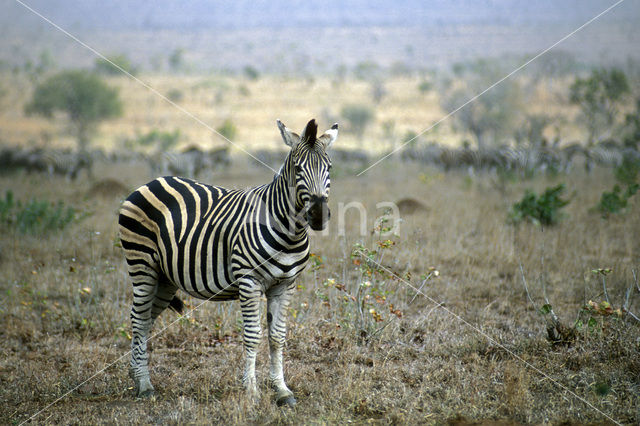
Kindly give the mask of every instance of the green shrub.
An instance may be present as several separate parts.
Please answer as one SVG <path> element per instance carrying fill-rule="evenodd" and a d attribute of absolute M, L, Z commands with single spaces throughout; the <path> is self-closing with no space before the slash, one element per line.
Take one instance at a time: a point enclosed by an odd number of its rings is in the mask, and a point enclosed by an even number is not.
<path fill-rule="evenodd" d="M 621 186 L 615 184 L 611 192 L 603 192 L 601 199 L 596 208 L 601 214 L 603 218 L 608 218 L 610 214 L 616 214 L 622 212 L 627 207 L 629 198 L 635 194 L 640 186 L 636 183 L 627 186 L 626 191 L 622 191 Z"/>
<path fill-rule="evenodd" d="M 607 218 L 612 214 L 617 214 L 623 212 L 626 208 L 628 204 L 628 200 L 637 192 L 640 186 L 636 181 L 640 168 L 640 162 L 633 160 L 625 159 L 622 164 L 615 169 L 614 175 L 619 184 L 615 184 L 613 188 L 610 192 L 603 192 L 599 203 L 596 205 L 595 210 L 599 211 L 603 218 Z M 621 184 L 627 189 L 622 190 Z"/>
<path fill-rule="evenodd" d="M 237 134 L 237 128 L 233 122 L 229 119 L 226 119 L 216 130 L 217 132 L 230 141 L 234 140 Z"/>
<path fill-rule="evenodd" d="M 44 200 L 40 200 L 32 199 L 23 205 L 20 201 L 15 201 L 12 191 L 7 191 L 5 195 L 4 199 L 0 199 L 0 226 L 16 230 L 21 233 L 26 234 L 44 234 L 56 231 L 61 230 L 73 222 L 79 219 L 78 213 L 73 207 L 67 206 L 61 201 L 55 203 Z"/>
<path fill-rule="evenodd" d="M 180 89 L 172 88 L 174 89 L 170 89 L 167 93 L 167 98 L 171 101 L 175 103 L 179 103 L 180 102 L 184 99 L 184 95 L 182 91 Z"/>
<path fill-rule="evenodd" d="M 348 121 L 350 130 L 354 132 L 361 139 L 367 125 L 374 119 L 374 111 L 367 106 L 351 104 L 343 107 L 340 114 Z"/>
<path fill-rule="evenodd" d="M 433 85 L 430 81 L 424 80 L 418 85 L 418 91 L 419 89 L 420 93 L 424 94 L 432 90 L 433 86 Z"/>
<path fill-rule="evenodd" d="M 118 75 L 122 73 L 121 69 L 132 75 L 137 75 L 137 67 L 134 66 L 126 55 L 120 54 L 110 56 L 105 59 L 101 58 L 96 59 L 94 67 L 96 73 L 107 76 Z"/>
<path fill-rule="evenodd" d="M 135 148 L 139 146 L 145 147 L 154 146 L 157 151 L 166 151 L 174 147 L 177 143 L 180 137 L 180 131 L 177 129 L 172 132 L 170 132 L 154 129 L 144 134 L 139 136 L 135 139 L 127 143 L 132 147 L 130 148 Z"/>
<path fill-rule="evenodd" d="M 243 70 L 244 74 L 248 79 L 253 80 L 258 80 L 260 76 L 260 74 L 258 70 L 254 67 L 249 65 L 246 65 Z"/>
<path fill-rule="evenodd" d="M 527 190 L 521 200 L 513 205 L 509 214 L 509 222 L 516 224 L 526 220 L 535 224 L 546 226 L 556 224 L 562 216 L 561 209 L 571 201 L 560 198 L 565 189 L 564 183 L 551 188 L 547 188 L 543 194 L 538 197 L 532 190 Z"/>
<path fill-rule="evenodd" d="M 614 174 L 616 180 L 622 184 L 629 186 L 635 184 L 640 170 L 640 161 L 635 160 L 627 158 L 625 158 L 622 164 L 615 169 Z"/>

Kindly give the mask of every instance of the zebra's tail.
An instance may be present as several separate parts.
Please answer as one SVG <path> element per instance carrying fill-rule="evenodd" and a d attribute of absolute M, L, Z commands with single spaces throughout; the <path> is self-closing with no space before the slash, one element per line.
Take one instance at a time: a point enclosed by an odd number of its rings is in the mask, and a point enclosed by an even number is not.
<path fill-rule="evenodd" d="M 176 296 L 174 296 L 170 302 L 169 307 L 173 310 L 179 314 L 182 314 L 184 309 L 184 302 Z"/>

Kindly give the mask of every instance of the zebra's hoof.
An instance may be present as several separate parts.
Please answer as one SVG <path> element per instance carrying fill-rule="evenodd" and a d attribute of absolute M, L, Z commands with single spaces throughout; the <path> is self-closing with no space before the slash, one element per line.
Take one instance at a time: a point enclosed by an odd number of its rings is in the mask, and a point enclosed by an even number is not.
<path fill-rule="evenodd" d="M 296 405 L 297 401 L 293 395 L 289 395 L 278 398 L 276 401 L 277 406 L 287 406 L 292 408 Z"/>
<path fill-rule="evenodd" d="M 151 389 L 147 389 L 143 391 L 138 391 L 137 394 L 137 398 L 146 399 L 148 399 L 154 397 L 155 393 L 154 389 L 153 388 Z"/>
<path fill-rule="evenodd" d="M 136 392 L 136 398 L 151 398 L 154 394 L 154 388 L 151 383 L 148 376 L 147 377 L 143 377 L 136 379 L 134 379 Z"/>

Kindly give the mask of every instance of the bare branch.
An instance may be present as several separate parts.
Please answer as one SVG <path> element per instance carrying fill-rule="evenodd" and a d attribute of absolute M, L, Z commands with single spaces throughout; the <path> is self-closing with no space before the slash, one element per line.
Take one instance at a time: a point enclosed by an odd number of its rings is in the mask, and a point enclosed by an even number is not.
<path fill-rule="evenodd" d="M 525 276 L 522 265 L 522 263 L 519 263 L 519 266 L 523 283 L 526 293 L 528 299 L 532 305 L 534 310 L 538 311 L 537 310 L 536 306 L 530 295 L 527 284 Z"/>
<path fill-rule="evenodd" d="M 630 311 L 626 311 L 626 313 L 632 317 L 634 319 L 639 322 L 640 322 L 640 318 L 634 314 Z"/>
<path fill-rule="evenodd" d="M 433 274 L 429 273 L 420 286 L 416 291 L 416 293 L 407 305 L 410 305 L 416 299 L 418 295 L 422 293 L 421 291 L 424 286 L 429 279 L 430 279 L 432 275 Z"/>
<path fill-rule="evenodd" d="M 632 288 L 632 285 L 630 284 L 626 291 L 625 298 L 622 308 L 626 311 L 628 311 L 629 303 L 630 296 Z"/>
<path fill-rule="evenodd" d="M 607 290 L 606 283 L 606 278 L 604 274 L 603 273 L 602 278 L 603 288 L 605 300 L 610 304 L 610 302 Z"/>

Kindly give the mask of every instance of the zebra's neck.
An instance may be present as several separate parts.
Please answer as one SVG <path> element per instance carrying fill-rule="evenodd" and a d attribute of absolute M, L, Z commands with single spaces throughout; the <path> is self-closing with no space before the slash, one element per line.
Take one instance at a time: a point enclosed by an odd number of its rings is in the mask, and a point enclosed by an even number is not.
<path fill-rule="evenodd" d="M 303 218 L 303 206 L 297 201 L 295 189 L 295 177 L 293 174 L 293 160 L 289 152 L 282 167 L 271 183 L 267 185 L 263 199 L 267 204 L 268 211 L 271 217 L 276 221 L 279 226 L 279 232 L 286 233 L 289 238 L 293 241 L 298 241 L 307 237 L 307 225 Z"/>

